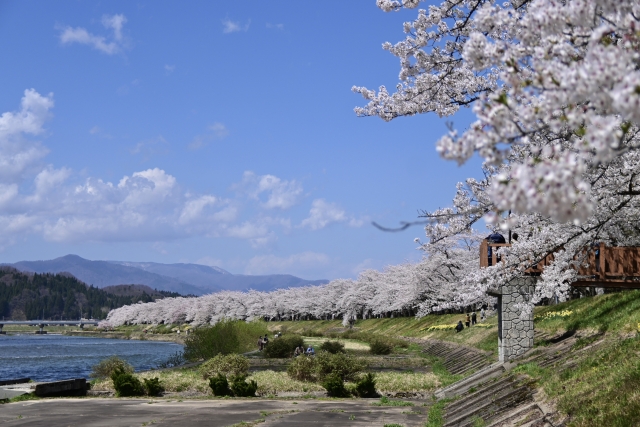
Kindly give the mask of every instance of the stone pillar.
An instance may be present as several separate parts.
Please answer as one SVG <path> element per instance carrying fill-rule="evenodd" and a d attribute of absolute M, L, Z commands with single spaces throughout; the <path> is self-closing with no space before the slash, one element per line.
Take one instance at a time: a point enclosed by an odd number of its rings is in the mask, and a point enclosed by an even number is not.
<path fill-rule="evenodd" d="M 533 293 L 535 285 L 535 277 L 522 277 L 513 280 L 507 284 L 503 285 L 496 295 L 498 298 L 498 323 L 499 357 L 499 362 L 507 362 L 517 358 L 529 350 L 533 348 L 534 331 L 533 312 L 523 319 L 520 311 L 516 309 L 515 304 L 529 301 Z"/>

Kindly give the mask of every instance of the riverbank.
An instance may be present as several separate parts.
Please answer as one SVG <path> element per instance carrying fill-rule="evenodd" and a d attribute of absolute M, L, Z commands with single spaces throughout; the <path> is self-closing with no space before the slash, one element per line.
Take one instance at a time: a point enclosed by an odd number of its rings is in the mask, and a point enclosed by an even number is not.
<path fill-rule="evenodd" d="M 170 334 L 150 334 L 142 332 L 133 332 L 129 331 L 125 332 L 113 331 L 64 331 L 62 335 L 113 339 L 135 340 L 144 341 L 152 341 L 171 342 L 184 345 L 184 335 Z"/>

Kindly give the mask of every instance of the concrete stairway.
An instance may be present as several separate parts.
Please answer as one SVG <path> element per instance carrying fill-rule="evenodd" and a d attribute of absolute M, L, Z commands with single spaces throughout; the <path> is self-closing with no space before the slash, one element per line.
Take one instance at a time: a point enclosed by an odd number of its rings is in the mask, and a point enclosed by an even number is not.
<path fill-rule="evenodd" d="M 470 373 L 483 368 L 491 364 L 491 361 L 486 353 L 476 349 L 442 341 L 432 340 L 420 341 L 423 346 L 423 352 L 429 355 L 441 358 L 443 362 L 443 366 L 452 374 L 457 375 L 467 375 Z"/>
<path fill-rule="evenodd" d="M 557 427 L 561 425 L 552 421 L 553 411 L 536 398 L 537 389 L 525 377 L 513 374 L 509 371 L 520 364 L 535 363 L 541 367 L 552 367 L 561 372 L 574 366 L 585 355 L 605 341 L 596 335 L 590 336 L 592 343 L 581 348 L 574 347 L 580 337 L 568 334 L 553 336 L 543 333 L 536 333 L 534 340 L 546 344 L 530 351 L 519 359 L 511 363 L 496 363 L 484 367 L 462 380 L 436 391 L 436 397 L 456 399 L 445 407 L 445 427 L 471 427 L 481 419 L 487 427 L 505 427 L 509 426 L 532 427 Z M 449 351 L 454 348 L 449 344 Z M 455 351 L 450 354 L 461 354 Z"/>

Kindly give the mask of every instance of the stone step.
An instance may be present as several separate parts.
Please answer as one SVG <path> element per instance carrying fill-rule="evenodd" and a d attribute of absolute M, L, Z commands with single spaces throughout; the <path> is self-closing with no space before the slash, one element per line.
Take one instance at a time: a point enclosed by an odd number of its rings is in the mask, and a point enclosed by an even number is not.
<path fill-rule="evenodd" d="M 481 418 L 486 422 L 490 422 L 494 419 L 500 416 L 512 406 L 521 404 L 528 401 L 532 401 L 531 392 L 528 386 L 523 386 L 516 388 L 509 387 L 501 392 L 489 397 L 478 405 L 462 413 L 453 414 L 449 417 L 445 417 L 446 421 L 443 427 L 472 427 L 476 418 Z"/>
<path fill-rule="evenodd" d="M 444 367 L 451 371 L 453 369 L 477 363 L 479 361 L 483 361 L 487 359 L 481 355 L 475 355 L 471 357 L 461 357 L 456 359 L 450 360 L 442 364 Z"/>
<path fill-rule="evenodd" d="M 480 363 L 488 364 L 487 359 L 483 356 L 479 356 L 463 361 L 456 366 L 454 367 L 458 369 L 456 370 L 460 370 L 460 368 L 464 368 L 467 366 L 472 366 L 477 364 Z M 451 368 L 450 371 L 455 370 L 455 369 Z"/>
<path fill-rule="evenodd" d="M 437 398 L 446 398 L 458 396 L 464 393 L 470 389 L 499 376 L 505 372 L 505 369 L 502 363 L 499 362 L 483 368 L 466 378 L 441 389 L 434 391 Z"/>
<path fill-rule="evenodd" d="M 538 421 L 544 417 L 544 413 L 536 403 L 527 403 L 529 404 L 520 405 L 505 414 L 485 427 L 506 427 L 531 425 L 533 423 Z"/>
<path fill-rule="evenodd" d="M 482 360 L 470 365 L 467 365 L 461 368 L 456 370 L 450 371 L 451 374 L 456 375 L 460 374 L 461 375 L 466 375 L 466 373 L 480 369 L 484 368 L 484 367 L 489 365 L 489 364 L 486 360 Z"/>
<path fill-rule="evenodd" d="M 491 384 L 486 384 L 478 388 L 480 389 L 467 395 L 462 395 L 460 399 L 450 404 L 446 407 L 445 413 L 463 412 L 471 406 L 478 405 L 478 403 L 488 399 L 492 399 L 496 394 L 508 388 L 513 389 L 514 387 L 514 381 L 513 377 L 509 376 L 498 380 Z"/>

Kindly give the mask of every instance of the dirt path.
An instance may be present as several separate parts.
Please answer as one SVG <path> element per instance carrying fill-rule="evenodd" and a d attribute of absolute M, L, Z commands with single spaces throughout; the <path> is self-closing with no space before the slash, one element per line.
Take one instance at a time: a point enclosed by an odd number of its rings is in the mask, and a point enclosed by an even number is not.
<path fill-rule="evenodd" d="M 427 408 L 418 403 L 411 407 L 383 407 L 371 405 L 378 399 L 314 400 L 294 400 L 230 399 L 175 401 L 156 399 L 86 399 L 50 399 L 12 403 L 0 406 L 0 423 L 7 426 L 51 427 L 66 426 L 106 427 L 145 426 L 149 425 L 226 427 L 243 422 L 248 427 L 255 423 L 261 427 L 284 426 L 365 426 L 369 427 L 395 423 L 408 427 L 424 426 Z"/>

